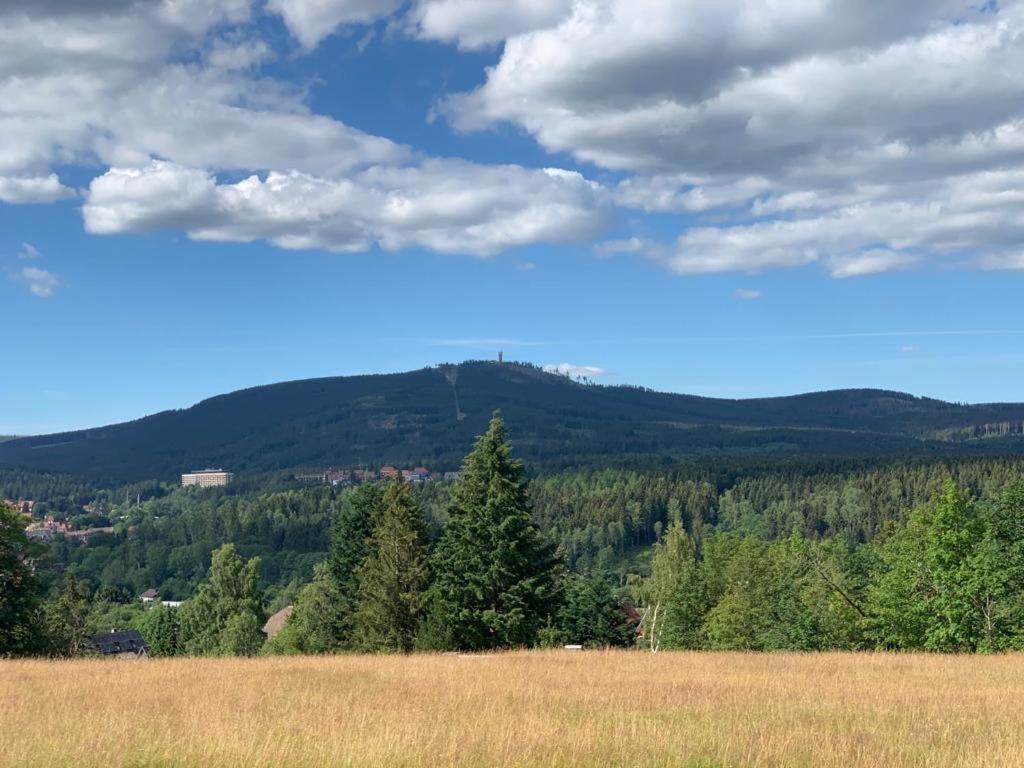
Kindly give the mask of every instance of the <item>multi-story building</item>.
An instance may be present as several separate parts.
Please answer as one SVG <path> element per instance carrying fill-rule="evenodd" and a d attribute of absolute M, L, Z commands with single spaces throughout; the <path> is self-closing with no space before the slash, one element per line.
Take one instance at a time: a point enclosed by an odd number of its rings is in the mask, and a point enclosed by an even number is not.
<path fill-rule="evenodd" d="M 198 487 L 202 488 L 213 487 L 222 487 L 227 485 L 232 481 L 234 477 L 233 473 L 220 469 L 206 469 L 204 470 L 183 474 L 181 478 L 182 487 Z"/>

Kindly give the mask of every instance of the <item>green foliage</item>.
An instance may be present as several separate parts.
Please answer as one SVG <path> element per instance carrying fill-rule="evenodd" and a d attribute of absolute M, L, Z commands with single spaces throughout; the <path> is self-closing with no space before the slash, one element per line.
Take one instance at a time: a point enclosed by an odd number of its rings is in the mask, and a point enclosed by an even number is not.
<path fill-rule="evenodd" d="M 243 477 L 293 468 L 359 464 L 365 457 L 382 464 L 422 463 L 443 469 L 453 468 L 496 407 L 516 426 L 518 453 L 533 467 L 550 471 L 579 466 L 661 462 L 664 457 L 771 455 L 960 455 L 972 453 L 1006 453 L 1019 450 L 1024 408 L 1018 405 L 963 406 L 879 390 L 847 390 L 783 398 L 737 401 L 658 393 L 639 388 L 583 385 L 527 365 L 471 362 L 392 375 L 317 379 L 253 388 L 209 399 L 188 409 L 168 411 L 125 424 L 98 429 L 0 442 L 0 465 L 69 473 L 108 486 L 148 479 L 175 481 L 182 471 L 201 466 L 226 466 Z"/>
<path fill-rule="evenodd" d="M 139 631 L 145 642 L 148 655 L 153 657 L 172 656 L 179 655 L 183 651 L 181 632 L 180 608 L 172 608 L 164 606 L 158 603 L 140 614 L 132 626 Z"/>
<path fill-rule="evenodd" d="M 531 509 L 520 461 L 512 459 L 502 419 L 495 414 L 487 430 L 465 460 L 459 480 L 455 483 L 448 512 L 448 523 L 432 557 L 435 576 L 431 605 L 435 627 L 443 623 L 447 636 L 444 644 L 453 648 L 471 650 L 532 646 L 555 606 L 557 569 L 552 550 L 531 518 Z"/>
<path fill-rule="evenodd" d="M 400 478 L 390 483 L 383 499 L 382 508 L 369 544 L 370 553 L 357 572 L 359 586 L 358 607 L 354 615 L 355 637 L 356 646 L 362 650 L 410 652 L 414 647 L 425 602 L 425 592 L 429 585 L 428 542 L 426 525 L 408 484 Z"/>
<path fill-rule="evenodd" d="M 332 531 L 329 563 L 329 571 L 334 607 L 330 609 L 334 624 L 331 631 L 335 637 L 332 648 L 352 647 L 355 627 L 354 616 L 359 605 L 360 581 L 359 568 L 375 553 L 376 542 L 372 536 L 384 511 L 384 493 L 383 486 L 368 484 L 359 486 L 346 496 L 346 501 Z"/>
<path fill-rule="evenodd" d="M 541 644 L 547 646 L 558 646 L 566 644 L 578 644 L 587 647 L 627 646 L 633 642 L 635 627 L 629 621 L 619 598 L 606 577 L 596 573 L 589 574 L 567 573 L 563 576 L 562 598 L 552 624 L 542 630 Z"/>
<path fill-rule="evenodd" d="M 258 650 L 263 641 L 260 629 L 264 620 L 258 584 L 259 558 L 246 561 L 238 555 L 233 545 L 227 543 L 213 554 L 208 581 L 201 584 L 195 597 L 187 601 L 179 608 L 180 614 L 182 646 L 185 652 L 194 655 L 224 655 L 236 653 L 250 655 Z"/>
<path fill-rule="evenodd" d="M 329 653 L 343 648 L 346 640 L 338 634 L 338 607 L 340 597 L 329 566 L 324 563 L 317 566 L 313 581 L 300 590 L 293 607 L 293 611 L 280 632 L 266 643 L 262 652 L 269 654 L 284 655 Z"/>
<path fill-rule="evenodd" d="M 60 656 L 71 657 L 78 655 L 86 650 L 90 634 L 88 625 L 90 610 L 89 596 L 85 586 L 72 575 L 64 580 L 63 587 L 56 598 L 47 602 L 44 608 L 46 631 L 50 653 Z"/>
<path fill-rule="evenodd" d="M 878 573 L 868 589 L 869 626 L 880 645 L 897 648 L 920 648 L 939 651 L 989 651 L 1020 647 L 1024 643 L 1022 603 L 1024 596 L 1024 573 L 1020 535 L 1024 496 L 1020 484 L 1007 490 L 999 501 L 983 510 L 950 481 L 932 503 L 914 511 L 906 525 L 880 545 Z"/>
<path fill-rule="evenodd" d="M 39 607 L 42 588 L 31 567 L 31 560 L 38 555 L 39 549 L 29 542 L 24 531 L 27 522 L 23 516 L 0 503 L 0 657 L 25 654 L 40 650 L 41 641 Z"/>

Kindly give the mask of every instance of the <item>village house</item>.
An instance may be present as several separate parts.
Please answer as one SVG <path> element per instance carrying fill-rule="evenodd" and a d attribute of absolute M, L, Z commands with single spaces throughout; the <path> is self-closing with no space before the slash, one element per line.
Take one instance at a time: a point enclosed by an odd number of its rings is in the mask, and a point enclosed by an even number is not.
<path fill-rule="evenodd" d="M 136 630 L 113 630 L 109 633 L 103 633 L 95 635 L 91 638 L 90 645 L 93 650 L 101 655 L 110 657 L 133 658 L 146 656 L 146 649 L 144 641 L 140 633 Z"/>

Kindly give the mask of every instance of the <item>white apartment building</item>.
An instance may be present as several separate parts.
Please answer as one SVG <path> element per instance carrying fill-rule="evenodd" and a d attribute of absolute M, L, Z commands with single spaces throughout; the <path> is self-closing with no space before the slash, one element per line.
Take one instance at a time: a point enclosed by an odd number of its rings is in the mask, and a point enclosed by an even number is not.
<path fill-rule="evenodd" d="M 183 474 L 182 473 L 181 480 L 182 487 L 198 487 L 202 488 L 211 487 L 222 487 L 227 485 L 232 481 L 234 477 L 233 473 L 225 471 L 221 469 L 207 469 Z"/>

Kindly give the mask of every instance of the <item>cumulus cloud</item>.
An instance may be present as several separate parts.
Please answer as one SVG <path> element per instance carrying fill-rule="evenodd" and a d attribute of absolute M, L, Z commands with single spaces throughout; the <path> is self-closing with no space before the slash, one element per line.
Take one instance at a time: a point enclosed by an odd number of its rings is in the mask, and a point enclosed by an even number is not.
<path fill-rule="evenodd" d="M 592 379 L 608 375 L 607 371 L 599 367 L 590 365 L 580 365 L 569 363 L 560 363 L 558 364 L 549 364 L 542 366 L 545 372 L 561 375 L 577 379 Z"/>
<path fill-rule="evenodd" d="M 600 189 L 578 174 L 553 169 L 536 171 L 516 166 L 484 166 L 461 161 L 428 159 L 415 165 L 400 167 L 374 166 L 345 179 L 333 180 L 296 172 L 255 175 L 236 183 L 219 183 L 213 173 L 156 160 L 141 168 L 114 168 L 91 183 L 83 210 L 87 230 L 99 234 L 182 228 L 194 239 L 245 242 L 263 238 L 285 249 L 320 248 L 341 252 L 363 250 L 374 244 L 388 251 L 420 246 L 441 253 L 489 256 L 510 248 L 536 242 L 564 242 L 593 237 L 603 229 L 607 218 Z"/>
<path fill-rule="evenodd" d="M 621 241 L 600 246 L 600 253 L 641 252 L 680 273 L 759 270 L 821 263 L 833 276 L 848 277 L 902 268 L 927 260 L 954 258 L 989 268 L 1014 268 L 1019 262 L 1020 223 L 1024 214 L 1019 175 L 1024 168 L 1024 23 L 1022 3 L 972 4 L 955 0 L 917 0 L 884 7 L 848 0 L 781 4 L 765 0 L 577 0 L 570 15 L 551 26 L 508 38 L 500 60 L 477 90 L 448 98 L 440 107 L 458 129 L 475 131 L 508 121 L 528 131 L 546 149 L 628 174 L 612 191 L 618 205 L 654 213 L 685 215 L 677 242 Z"/>
<path fill-rule="evenodd" d="M 62 184 L 56 174 L 52 173 L 44 176 L 0 176 L 0 201 L 10 204 L 47 203 L 73 196 L 74 192 Z"/>
<path fill-rule="evenodd" d="M 1024 2 L 970 3 L 965 0 L 914 0 L 886 5 L 848 0 L 782 3 L 762 0 L 268 0 L 97 0 L 86 13 L 72 0 L 12 0 L 0 7 L 0 202 L 50 202 L 75 195 L 55 171 L 70 165 L 102 168 L 89 187 L 83 210 L 86 229 L 97 234 L 179 229 L 200 240 L 267 241 L 284 248 L 323 248 L 340 251 L 413 248 L 485 256 L 520 245 L 585 241 L 598 237 L 621 210 L 658 215 L 657 238 L 645 234 L 595 245 L 597 256 L 627 254 L 650 259 L 679 274 L 813 267 L 841 279 L 937 263 L 993 269 L 1024 269 Z M 278 15 L 306 52 L 338 29 L 388 18 L 406 34 L 469 48 L 505 43 L 477 89 L 445 98 L 438 108 L 461 131 L 513 124 L 547 149 L 599 167 L 600 187 L 574 170 L 534 169 L 424 157 L 412 149 L 311 110 L 303 87 L 267 76 L 261 67 L 274 53 L 254 20 L 264 11 Z"/>
<path fill-rule="evenodd" d="M 268 0 L 267 9 L 280 15 L 288 29 L 305 48 L 312 49 L 341 26 L 345 25 L 369 23 L 391 15 L 403 5 L 403 0 Z"/>
<path fill-rule="evenodd" d="M 498 3 L 491 0 L 418 0 L 411 12 L 411 20 L 418 35 L 423 38 L 457 43 L 461 48 L 473 49 L 495 44 L 509 37 L 552 26 L 568 16 L 572 7 L 572 0 L 502 0 Z"/>
<path fill-rule="evenodd" d="M 762 298 L 762 292 L 756 289 L 738 288 L 733 293 L 734 298 L 744 301 L 753 301 Z"/>
<path fill-rule="evenodd" d="M 121 15 L 80 15 L 53 20 L 0 12 L 0 104 L 4 104 L 0 117 L 0 199 L 9 202 L 41 202 L 70 195 L 52 170 L 53 166 L 97 162 L 120 166 L 143 165 L 152 155 L 194 167 L 246 171 L 280 168 L 334 174 L 375 162 L 401 162 L 410 151 L 380 137 L 368 135 L 331 118 L 309 112 L 302 89 L 249 72 L 267 55 L 266 44 L 259 40 L 212 34 L 248 18 L 249 2 L 202 0 L 156 0 L 137 4 Z M 180 51 L 206 52 L 200 61 L 180 61 Z"/>
<path fill-rule="evenodd" d="M 603 189 L 574 171 L 481 164 L 425 157 L 386 138 L 370 135 L 308 109 L 301 88 L 261 76 L 258 68 L 271 54 L 266 42 L 233 25 L 249 17 L 250 5 L 240 0 L 155 0 L 146 3 L 106 6 L 103 14 L 66 14 L 58 20 L 20 13 L 3 15 L 0 44 L 7 46 L 0 67 L 0 131 L 0 201 L 46 202 L 73 194 L 49 168 L 59 164 L 100 162 L 110 167 L 90 183 L 83 208 L 85 228 L 94 235 L 181 229 L 196 239 L 219 241 L 266 240 L 282 248 L 321 248 L 343 252 L 379 247 L 388 250 L 421 247 L 439 252 L 489 256 L 509 248 L 540 242 L 558 243 L 593 238 L 607 225 L 609 203 Z M 294 2 L 272 6 L 312 45 L 313 30 L 389 12 L 399 4 Z"/>
<path fill-rule="evenodd" d="M 13 278 L 25 283 L 33 295 L 43 299 L 53 296 L 59 284 L 57 276 L 46 270 L 32 266 L 25 266 L 13 273 Z"/>

